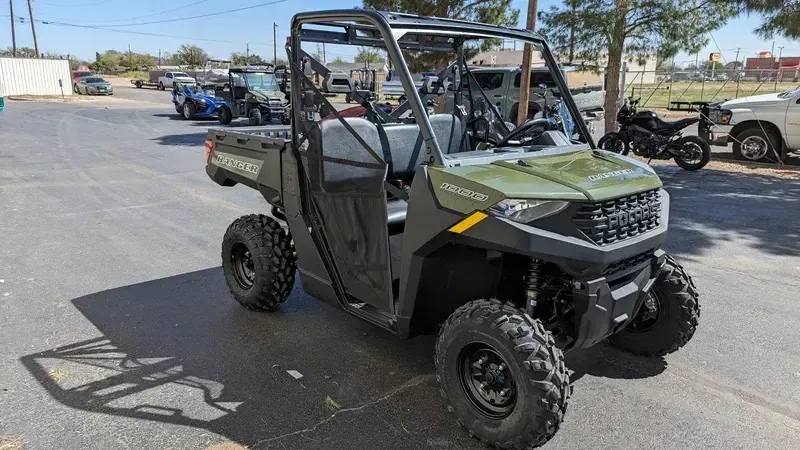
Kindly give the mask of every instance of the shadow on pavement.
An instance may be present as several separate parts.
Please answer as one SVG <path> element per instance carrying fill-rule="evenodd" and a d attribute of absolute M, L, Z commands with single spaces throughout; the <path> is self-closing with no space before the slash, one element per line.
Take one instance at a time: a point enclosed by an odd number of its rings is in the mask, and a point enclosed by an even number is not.
<path fill-rule="evenodd" d="M 203 146 L 207 135 L 206 131 L 201 133 L 191 133 L 168 135 L 161 136 L 153 139 L 151 139 L 161 145 L 172 146 Z"/>
<path fill-rule="evenodd" d="M 293 294 L 278 312 L 259 314 L 243 309 L 230 297 L 219 267 L 109 290 L 74 299 L 73 304 L 99 331 L 101 336 L 22 357 L 22 364 L 58 402 L 80 410 L 202 428 L 257 449 L 280 445 L 279 440 L 289 448 L 330 448 L 330 440 L 350 448 L 392 448 L 407 439 L 439 438 L 450 435 L 464 443 L 451 442 L 447 445 L 473 445 L 447 414 L 435 388 L 432 359 L 433 337 L 403 340 L 305 296 L 298 283 Z M 296 380 L 287 370 L 297 370 L 303 377 Z M 322 434 L 327 442 L 314 443 Z"/>
<path fill-rule="evenodd" d="M 670 250 L 689 255 L 699 255 L 721 241 L 735 241 L 756 251 L 774 255 L 795 256 L 800 255 L 800 232 L 796 225 L 800 219 L 800 179 L 755 173 L 745 167 L 739 172 L 704 169 L 696 172 L 686 172 L 676 167 L 658 166 L 656 170 L 664 183 L 664 187 L 671 194 L 670 229 L 668 244 Z"/>
<path fill-rule="evenodd" d="M 99 331 L 102 335 L 20 358 L 25 367 L 58 402 L 78 410 L 201 428 L 257 449 L 284 445 L 288 448 L 483 448 L 458 426 L 441 401 L 433 372 L 433 336 L 404 340 L 306 296 L 299 286 L 278 312 L 260 314 L 239 307 L 229 295 L 219 267 L 99 292 L 72 300 L 74 305 Z M 598 376 L 634 378 L 661 373 L 651 368 L 632 367 L 631 361 L 602 346 L 572 354 L 568 358 L 579 378 L 587 373 Z M 294 369 L 303 376 L 297 380 L 289 371 Z"/>

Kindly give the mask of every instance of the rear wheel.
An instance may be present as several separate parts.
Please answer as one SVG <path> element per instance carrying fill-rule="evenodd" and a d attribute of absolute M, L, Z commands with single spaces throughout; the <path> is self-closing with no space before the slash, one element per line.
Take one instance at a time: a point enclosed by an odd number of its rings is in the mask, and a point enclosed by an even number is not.
<path fill-rule="evenodd" d="M 136 88 L 137 88 L 141 89 L 143 85 L 142 81 L 137 80 L 135 83 Z"/>
<path fill-rule="evenodd" d="M 627 142 L 623 140 L 619 133 L 615 132 L 610 132 L 603 136 L 602 136 L 598 142 L 598 148 L 604 150 L 620 154 L 624 156 L 628 155 L 630 150 Z"/>
<path fill-rule="evenodd" d="M 780 138 L 775 136 L 769 129 L 763 129 L 759 126 L 755 126 L 742 131 L 735 136 L 733 147 L 733 152 L 734 158 L 747 161 L 760 162 L 776 162 L 776 154 L 780 156 Z"/>
<path fill-rule="evenodd" d="M 674 159 L 677 165 L 683 169 L 689 171 L 698 170 L 707 165 L 711 157 L 711 150 L 709 144 L 704 140 L 697 136 L 686 136 L 679 139 L 676 144 L 686 156 L 681 157 L 675 156 Z"/>
<path fill-rule="evenodd" d="M 287 299 L 293 288 L 296 266 L 296 255 L 291 239 L 276 220 L 264 215 L 247 215 L 239 218 L 228 227 L 223 240 L 222 249 L 222 264 L 226 282 L 230 291 L 238 302 L 249 309 L 260 311 L 272 310 Z"/>
<path fill-rule="evenodd" d="M 635 317 L 621 332 L 610 337 L 609 341 L 614 345 L 631 353 L 648 356 L 660 356 L 676 351 L 687 343 L 692 337 L 697 327 L 700 313 L 697 290 L 691 278 L 680 265 L 671 256 L 667 256 L 667 260 L 650 292 L 646 296 Z"/>
<path fill-rule="evenodd" d="M 219 109 L 218 116 L 220 123 L 224 125 L 230 124 L 232 120 L 232 113 L 230 109 L 226 106 L 221 106 Z"/>
<path fill-rule="evenodd" d="M 521 310 L 497 300 L 475 300 L 457 309 L 448 319 L 440 331 L 436 346 L 435 362 L 441 394 L 449 404 L 448 410 L 456 415 L 459 423 L 487 445 L 509 449 L 525 449 L 541 445 L 554 436 L 561 424 L 572 391 L 562 351 L 556 346 L 552 336 L 538 320 L 534 320 Z"/>

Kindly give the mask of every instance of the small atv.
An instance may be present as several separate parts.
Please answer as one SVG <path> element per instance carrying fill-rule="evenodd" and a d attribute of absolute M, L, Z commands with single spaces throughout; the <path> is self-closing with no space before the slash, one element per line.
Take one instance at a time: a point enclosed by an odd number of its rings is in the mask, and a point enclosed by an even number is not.
<path fill-rule="evenodd" d="M 461 21 L 368 10 L 346 10 L 297 13 L 293 19 L 290 45 L 292 126 L 240 130 L 210 129 L 205 144 L 208 176 L 221 186 L 243 185 L 258 190 L 271 207 L 271 214 L 251 214 L 235 220 L 224 233 L 221 262 L 230 292 L 246 309 L 271 312 L 288 299 L 298 275 L 305 293 L 405 338 L 438 332 L 435 353 L 436 376 L 449 412 L 474 436 L 496 448 L 525 449 L 545 444 L 560 429 L 572 390 L 563 352 L 608 341 L 617 347 L 640 355 L 661 356 L 678 350 L 691 339 L 698 324 L 699 306 L 695 284 L 679 263 L 662 249 L 667 236 L 670 197 L 651 168 L 639 161 L 595 148 L 577 107 L 548 46 L 540 35 L 524 30 Z M 495 124 L 507 133 L 498 143 L 487 130 L 502 118 L 469 68 L 463 50 L 500 39 L 516 39 L 540 52 L 561 95 L 561 113 L 569 115 L 572 128 L 522 123 L 511 133 L 502 121 Z M 325 74 L 325 67 L 301 49 L 305 42 L 379 47 L 387 52 L 409 99 L 389 115 L 347 81 Z M 452 74 L 455 108 L 441 113 L 430 112 L 422 98 L 444 94 L 443 84 L 416 87 L 402 53 L 422 49 L 447 53 L 440 60 L 457 60 Z M 344 117 L 326 100 L 326 94 L 349 94 L 360 102 L 365 117 Z M 480 97 L 493 114 L 481 114 L 472 99 Z M 313 70 L 326 76 L 319 88 L 312 81 Z M 610 407 L 619 408 L 618 400 L 609 399 Z"/>

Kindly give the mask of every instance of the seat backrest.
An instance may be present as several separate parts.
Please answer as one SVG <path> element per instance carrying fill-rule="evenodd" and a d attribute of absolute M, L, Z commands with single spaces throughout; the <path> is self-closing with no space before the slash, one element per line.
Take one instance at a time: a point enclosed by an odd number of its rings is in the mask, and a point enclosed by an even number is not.
<path fill-rule="evenodd" d="M 383 144 L 391 158 L 389 162 L 389 172 L 387 179 L 410 179 L 419 164 L 423 162 L 425 152 L 423 139 L 418 124 L 397 124 L 395 125 L 384 125 Z M 437 114 L 428 117 L 443 154 L 457 153 L 463 150 L 464 135 L 462 122 L 455 116 L 450 114 Z"/>
<path fill-rule="evenodd" d="M 234 86 L 234 98 L 237 99 L 242 99 L 246 98 L 247 88 L 243 86 Z"/>
<path fill-rule="evenodd" d="M 382 164 L 375 159 L 338 119 L 321 120 L 310 132 L 307 164 L 312 184 L 319 186 L 328 193 L 345 189 L 368 190 L 372 191 L 381 188 L 385 173 L 385 165 L 382 169 L 374 166 Z M 374 151 L 382 157 L 381 142 L 376 125 L 364 118 L 343 118 L 346 122 L 363 140 Z M 366 168 L 364 163 L 371 166 Z"/>

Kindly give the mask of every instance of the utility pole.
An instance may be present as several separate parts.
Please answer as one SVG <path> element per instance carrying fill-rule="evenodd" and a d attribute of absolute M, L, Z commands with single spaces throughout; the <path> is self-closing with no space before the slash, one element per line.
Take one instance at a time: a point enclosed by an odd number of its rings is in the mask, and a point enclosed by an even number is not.
<path fill-rule="evenodd" d="M 130 44 L 128 44 L 128 48 L 129 64 L 129 69 L 131 70 L 133 69 L 132 64 L 132 54 Z"/>
<path fill-rule="evenodd" d="M 12 56 L 16 58 L 16 47 L 15 28 L 15 24 L 13 8 L 13 0 L 9 0 L 10 13 L 11 19 L 11 23 L 12 45 Z"/>
<path fill-rule="evenodd" d="M 327 63 L 326 58 L 326 45 L 323 41 L 322 46 L 322 54 L 323 64 L 325 64 Z"/>
<path fill-rule="evenodd" d="M 38 59 L 39 55 L 40 57 L 39 53 L 37 37 L 36 36 L 34 20 L 30 0 L 27 0 L 30 18 L 30 22 L 32 30 L 33 39 L 34 43 L 35 55 Z M 12 19 L 13 21 L 13 16 Z"/>
<path fill-rule="evenodd" d="M 161 50 L 159 47 L 158 52 L 158 65 L 160 68 L 161 64 Z"/>
<path fill-rule="evenodd" d="M 246 53 L 245 66 L 249 65 L 249 43 L 246 43 Z"/>
<path fill-rule="evenodd" d="M 530 96 L 530 79 L 532 56 L 533 50 L 531 44 L 525 42 L 523 53 L 523 57 L 521 70 L 520 93 L 520 98 L 517 115 L 517 123 L 522 124 L 527 120 L 528 112 L 528 107 Z M 528 0 L 528 8 L 526 28 L 529 30 L 535 30 L 538 0 Z"/>
<path fill-rule="evenodd" d="M 779 46 L 779 56 L 777 62 L 777 68 L 775 77 L 774 92 L 777 92 L 777 88 L 778 80 L 781 75 L 781 63 L 782 51 L 784 47 L 785 46 Z"/>
<path fill-rule="evenodd" d="M 740 84 L 741 73 L 742 71 L 737 68 L 738 66 L 738 56 L 741 50 L 741 48 L 737 48 L 735 60 L 734 65 L 734 69 L 736 72 L 736 91 L 735 98 L 738 98 L 738 96 Z"/>
<path fill-rule="evenodd" d="M 277 23 L 273 22 L 273 46 L 274 56 L 273 63 L 276 67 L 277 65 L 277 27 L 278 29 Z"/>

